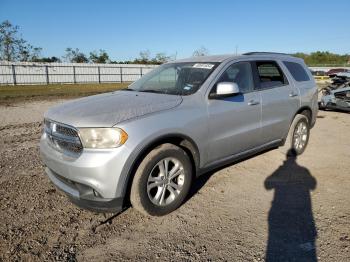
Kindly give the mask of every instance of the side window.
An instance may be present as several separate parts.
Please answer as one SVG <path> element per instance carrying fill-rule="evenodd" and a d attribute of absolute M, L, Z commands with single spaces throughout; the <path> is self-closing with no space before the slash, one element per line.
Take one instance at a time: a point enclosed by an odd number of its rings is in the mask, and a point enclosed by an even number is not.
<path fill-rule="evenodd" d="M 222 82 L 234 82 L 238 85 L 240 92 L 245 93 L 253 90 L 254 86 L 254 82 L 253 80 L 251 64 L 248 62 L 239 62 L 233 64 L 226 69 L 226 70 L 221 76 L 217 82 L 217 83 Z"/>
<path fill-rule="evenodd" d="M 269 88 L 283 85 L 288 84 L 288 82 L 283 73 L 276 62 L 274 61 L 257 61 L 256 63 L 258 76 L 260 83 L 260 88 L 264 89 L 265 88 Z"/>
<path fill-rule="evenodd" d="M 287 68 L 295 80 L 299 82 L 305 81 L 309 81 L 310 79 L 307 73 L 303 67 L 303 66 L 298 63 L 285 61 L 283 63 Z"/>

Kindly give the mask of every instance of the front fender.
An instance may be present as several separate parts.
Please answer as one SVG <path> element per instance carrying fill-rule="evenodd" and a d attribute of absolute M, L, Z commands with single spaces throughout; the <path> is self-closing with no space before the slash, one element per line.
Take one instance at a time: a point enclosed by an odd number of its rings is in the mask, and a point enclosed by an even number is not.
<path fill-rule="evenodd" d="M 162 112 L 145 117 L 123 123 L 116 126 L 121 128 L 127 133 L 129 138 L 125 145 L 130 153 L 123 167 L 117 187 L 117 195 L 125 195 L 128 182 L 135 165 L 139 159 L 150 146 L 155 145 L 163 140 L 169 142 L 169 139 L 173 138 L 181 140 L 181 138 L 187 140 L 195 148 L 197 160 L 198 162 L 197 167 L 202 166 L 206 160 L 205 150 L 209 142 L 208 135 L 208 124 L 206 110 L 200 107 L 183 107 L 181 106 L 175 109 Z"/>

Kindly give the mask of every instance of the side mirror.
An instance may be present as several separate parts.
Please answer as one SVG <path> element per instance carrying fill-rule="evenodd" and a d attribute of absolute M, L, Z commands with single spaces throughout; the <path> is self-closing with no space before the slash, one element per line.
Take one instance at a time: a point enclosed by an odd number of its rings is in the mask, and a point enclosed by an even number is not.
<path fill-rule="evenodd" d="M 210 98 L 215 99 L 224 97 L 228 97 L 236 95 L 240 93 L 239 88 L 237 84 L 233 82 L 221 82 L 217 84 L 216 91 L 215 93 L 211 93 L 209 97 Z"/>

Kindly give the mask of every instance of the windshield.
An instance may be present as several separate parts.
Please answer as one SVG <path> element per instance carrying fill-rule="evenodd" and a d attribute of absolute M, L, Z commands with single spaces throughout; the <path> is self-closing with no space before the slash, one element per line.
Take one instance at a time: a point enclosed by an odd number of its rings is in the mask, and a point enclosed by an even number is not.
<path fill-rule="evenodd" d="M 165 64 L 157 68 L 137 81 L 130 85 L 128 89 L 129 89 L 141 92 L 150 92 L 167 94 L 176 95 L 189 95 L 195 93 L 201 86 L 208 77 L 213 71 L 216 67 L 218 63 L 195 63 L 193 62 L 189 63 L 175 63 Z"/>

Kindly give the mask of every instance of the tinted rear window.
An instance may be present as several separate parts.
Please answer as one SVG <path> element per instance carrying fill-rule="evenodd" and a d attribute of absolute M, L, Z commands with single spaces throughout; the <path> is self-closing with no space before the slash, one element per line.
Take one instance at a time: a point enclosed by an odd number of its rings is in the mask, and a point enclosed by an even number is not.
<path fill-rule="evenodd" d="M 294 62 L 289 62 L 285 61 L 283 62 L 295 80 L 299 82 L 304 81 L 309 81 L 310 79 L 307 73 L 303 67 L 303 66 L 299 64 Z"/>
<path fill-rule="evenodd" d="M 259 78 L 260 82 L 260 89 L 276 87 L 288 84 L 288 82 L 283 73 L 276 62 L 274 61 L 257 61 L 256 64 Z"/>

